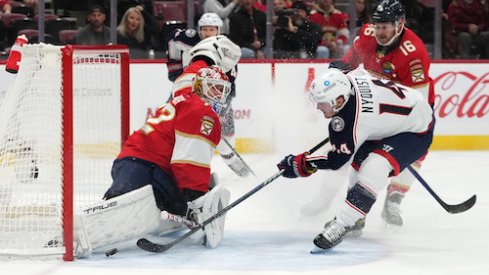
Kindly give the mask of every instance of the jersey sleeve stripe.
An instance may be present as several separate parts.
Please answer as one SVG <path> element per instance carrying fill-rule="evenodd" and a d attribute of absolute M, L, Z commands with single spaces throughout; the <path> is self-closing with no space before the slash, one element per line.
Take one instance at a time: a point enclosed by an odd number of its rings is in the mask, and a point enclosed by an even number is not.
<path fill-rule="evenodd" d="M 171 163 L 172 165 L 177 164 L 189 164 L 191 165 L 200 167 L 205 168 L 210 168 L 210 164 L 207 164 L 190 161 L 178 160 L 173 161 L 172 159 Z"/>
<path fill-rule="evenodd" d="M 176 136 L 177 141 L 179 136 L 191 139 L 201 140 L 201 141 L 209 144 L 212 148 L 212 149 L 216 147 L 217 145 L 210 140 L 202 136 L 193 134 L 189 134 L 181 131 L 175 130 Z"/>
<path fill-rule="evenodd" d="M 208 140 L 204 138 L 197 135 L 182 134 L 182 133 L 177 131 L 175 137 L 175 144 L 171 160 L 171 164 L 180 163 L 186 163 L 191 164 L 202 167 L 210 167 L 211 160 L 215 146 Z"/>
<path fill-rule="evenodd" d="M 186 74 L 182 75 L 174 81 L 172 92 L 174 93 L 175 92 L 186 88 L 190 88 L 192 85 L 192 81 L 195 76 L 195 74 Z"/>

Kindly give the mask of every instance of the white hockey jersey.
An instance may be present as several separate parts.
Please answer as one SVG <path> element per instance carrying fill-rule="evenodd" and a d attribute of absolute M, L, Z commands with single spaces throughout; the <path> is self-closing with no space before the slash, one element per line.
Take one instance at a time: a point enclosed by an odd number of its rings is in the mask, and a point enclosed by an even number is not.
<path fill-rule="evenodd" d="M 420 92 L 414 89 L 386 80 L 382 80 L 371 77 L 367 70 L 359 69 L 351 72 L 347 75 L 353 84 L 355 95 L 352 99 L 356 100 L 357 110 L 357 117 L 355 121 L 355 131 L 353 132 L 355 144 L 360 144 L 367 140 L 378 140 L 404 132 L 410 132 L 419 133 L 427 131 L 429 126 L 433 119 L 433 111 L 429 104 L 427 104 Z"/>
<path fill-rule="evenodd" d="M 405 132 L 417 133 L 421 134 L 430 130 L 434 121 L 432 108 L 423 98 L 420 92 L 412 88 L 400 85 L 388 80 L 382 80 L 374 78 L 364 69 L 358 69 L 346 74 L 353 86 L 352 94 L 345 106 L 330 121 L 329 128 L 330 142 L 333 148 L 326 157 L 312 157 L 307 160 L 317 167 L 323 169 L 338 169 L 348 162 L 362 144 L 366 141 L 381 140 Z"/>

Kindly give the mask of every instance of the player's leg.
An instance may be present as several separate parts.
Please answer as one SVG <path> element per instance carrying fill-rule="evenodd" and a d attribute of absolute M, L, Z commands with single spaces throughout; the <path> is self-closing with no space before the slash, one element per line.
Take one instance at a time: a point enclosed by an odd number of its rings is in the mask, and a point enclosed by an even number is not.
<path fill-rule="evenodd" d="M 101 248 L 108 248 L 122 242 L 148 234 L 157 230 L 160 220 L 160 210 L 157 208 L 151 184 L 98 203 L 87 206 L 75 213 L 74 226 L 75 252 L 76 257 L 81 258 L 90 256 L 92 251 Z"/>
<path fill-rule="evenodd" d="M 134 158 L 125 158 L 114 161 L 112 172 L 113 183 L 104 196 L 106 200 L 86 207 L 75 217 L 75 239 L 77 246 L 76 257 L 90 256 L 91 250 L 111 245 L 148 234 L 162 228 L 160 222 L 160 210 L 174 211 L 179 214 L 185 214 L 187 209 L 186 202 L 170 177 L 157 166 L 149 162 Z"/>
<path fill-rule="evenodd" d="M 375 142 L 365 142 L 359 149 L 355 155 L 349 172 L 348 179 L 348 192 L 355 186 L 358 180 L 359 172 L 360 168 L 364 161 L 369 155 L 372 151 L 378 147 L 378 144 Z M 360 237 L 364 228 L 366 224 L 366 216 L 354 222 L 356 223 L 352 226 L 347 226 L 347 232 L 344 238 L 355 237 Z"/>
<path fill-rule="evenodd" d="M 400 204 L 415 181 L 414 177 L 410 171 L 405 168 L 400 174 L 396 176 L 391 178 L 391 182 L 387 187 L 387 191 L 381 216 L 388 225 L 403 226 L 403 220 L 401 215 Z M 412 164 L 413 168 L 418 171 L 420 168 L 424 157 L 423 157 Z"/>
<path fill-rule="evenodd" d="M 391 178 L 391 182 L 387 187 L 387 192 L 381 216 L 387 225 L 399 226 L 403 226 L 403 220 L 401 214 L 400 205 L 406 194 L 414 183 L 415 179 L 408 169 L 403 169 L 399 174 Z M 398 155 L 396 157 L 403 168 L 410 164 L 415 170 L 419 170 L 422 162 L 426 156 L 427 151 L 422 151 L 427 148 L 431 142 L 430 135 L 426 136 L 418 136 L 414 134 L 402 134 L 394 140 L 385 141 L 388 146 L 395 146 L 399 147 L 402 142 L 415 139 L 421 140 L 419 148 L 407 145 L 414 152 L 418 155 L 421 155 L 416 161 L 412 162 L 412 160 L 409 156 L 405 156 L 395 153 L 397 152 L 392 153 Z"/>
<path fill-rule="evenodd" d="M 341 242 L 347 233 L 349 227 L 353 227 L 358 220 L 364 219 L 371 208 L 376 199 L 378 192 L 387 185 L 388 174 L 394 169 L 387 159 L 379 154 L 371 153 L 362 164 L 358 173 L 358 178 L 354 186 L 349 190 L 345 201 L 336 217 L 325 225 L 324 229 L 314 240 L 315 250 L 327 249 L 332 247 Z"/>
<path fill-rule="evenodd" d="M 217 149 L 224 162 L 228 165 L 230 169 L 238 175 L 243 177 L 248 174 L 246 167 L 232 149 L 235 147 L 235 127 L 234 122 L 233 109 L 230 102 L 222 109 L 222 115 L 219 117 L 222 129 L 222 134 L 221 142 L 218 144 Z M 222 139 L 224 139 L 228 142 L 226 144 Z"/>
<path fill-rule="evenodd" d="M 405 133 L 397 135 L 393 137 L 387 138 L 376 144 L 377 148 L 373 150 L 361 164 L 358 174 L 358 179 L 354 186 L 349 190 L 344 204 L 336 216 L 334 220 L 327 223 L 323 232 L 316 237 L 314 243 L 317 249 L 327 249 L 336 245 L 341 242 L 350 227 L 354 226 L 357 221 L 365 217 L 370 210 L 377 197 L 377 194 L 387 185 L 389 176 L 393 175 L 397 175 L 409 165 L 424 155 L 427 151 L 432 141 L 433 133 L 434 132 L 430 131 L 423 135 L 411 133 Z"/>
<path fill-rule="evenodd" d="M 310 202 L 301 207 L 300 212 L 306 216 L 315 216 L 328 210 L 334 198 L 343 185 L 343 180 L 331 181 L 331 177 L 327 177 L 327 182 L 321 184 L 319 191 Z M 347 177 L 348 190 L 352 188 L 356 182 L 357 172 L 361 164 L 376 145 L 372 142 L 365 142 L 359 149 L 355 155 L 352 165 L 348 168 L 343 168 L 335 173 L 339 172 L 338 177 Z M 364 220 L 359 222 L 358 226 L 354 229 L 358 231 L 350 236 L 358 236 L 362 233 L 358 232 L 366 225 Z"/>

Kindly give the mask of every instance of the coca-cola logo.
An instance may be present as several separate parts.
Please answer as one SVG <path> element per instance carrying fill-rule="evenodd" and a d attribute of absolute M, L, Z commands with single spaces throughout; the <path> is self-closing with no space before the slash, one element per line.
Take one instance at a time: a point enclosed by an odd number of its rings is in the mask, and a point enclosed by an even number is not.
<path fill-rule="evenodd" d="M 468 72 L 462 71 L 458 72 L 450 71 L 442 74 L 434 79 L 435 91 L 435 112 L 440 119 L 451 115 L 460 118 L 480 118 L 487 117 L 489 110 L 489 72 L 479 76 L 474 75 Z"/>

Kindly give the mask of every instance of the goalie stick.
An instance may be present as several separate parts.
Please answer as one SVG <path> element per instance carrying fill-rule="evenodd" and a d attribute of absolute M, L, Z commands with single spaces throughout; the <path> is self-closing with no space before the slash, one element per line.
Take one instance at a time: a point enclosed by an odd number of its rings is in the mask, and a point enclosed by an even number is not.
<path fill-rule="evenodd" d="M 459 204 L 453 205 L 448 204 L 441 199 L 432 189 L 428 184 L 419 174 L 412 166 L 408 166 L 409 171 L 413 174 L 413 175 L 423 186 L 435 199 L 446 211 L 452 214 L 454 214 L 464 212 L 468 210 L 473 207 L 476 202 L 476 195 L 473 195 L 472 197 L 465 201 Z"/>
<path fill-rule="evenodd" d="M 229 142 L 225 139 L 227 138 L 222 138 L 222 139 L 225 143 L 232 151 L 240 161 L 250 172 L 256 179 L 257 177 L 256 175 L 250 167 L 242 158 Z"/>
<path fill-rule="evenodd" d="M 226 213 L 231 209 L 269 184 L 279 177 L 284 173 L 284 169 L 279 171 L 242 196 L 230 204 L 226 207 L 222 209 L 217 213 L 206 220 L 201 224 L 196 225 L 196 226 L 186 233 L 178 238 L 167 244 L 161 244 L 155 243 L 145 238 L 142 238 L 137 241 L 137 246 L 144 250 L 151 252 L 160 253 L 164 252 L 187 238 L 197 232 L 216 219 L 220 217 Z M 307 152 L 311 154 L 316 151 L 323 146 L 329 141 L 329 136 Z"/>

